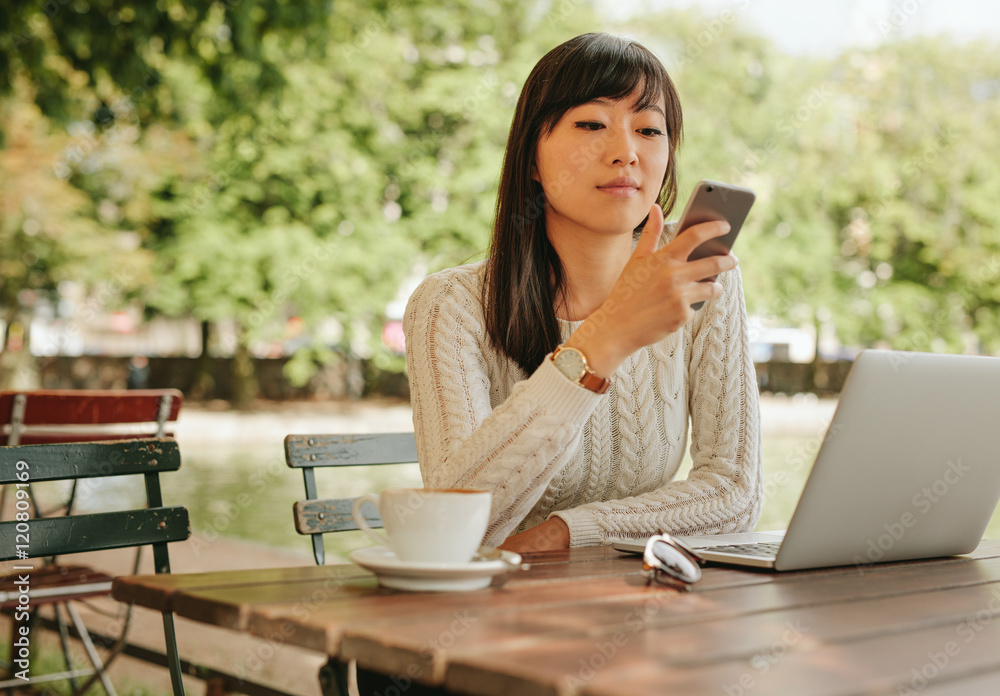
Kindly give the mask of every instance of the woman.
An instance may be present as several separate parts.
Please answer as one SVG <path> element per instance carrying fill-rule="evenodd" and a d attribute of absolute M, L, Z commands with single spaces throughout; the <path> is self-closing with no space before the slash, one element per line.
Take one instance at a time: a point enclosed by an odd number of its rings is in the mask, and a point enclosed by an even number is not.
<path fill-rule="evenodd" d="M 725 223 L 702 223 L 674 238 L 662 215 L 673 208 L 677 193 L 675 154 L 682 130 L 681 106 L 674 87 L 660 61 L 638 43 L 604 34 L 587 34 L 556 47 L 537 64 L 522 90 L 511 128 L 502 173 L 489 259 L 428 277 L 410 298 L 404 321 L 415 430 L 423 480 L 427 487 L 485 488 L 493 492 L 493 511 L 485 542 L 520 551 L 595 545 L 662 532 L 692 534 L 750 530 L 760 516 L 761 494 L 758 401 L 739 274 L 732 254 L 687 262 L 694 247 L 729 230 Z M 683 458 L 690 419 L 693 468 L 686 480 L 673 480 Z M 697 312 L 690 305 L 708 300 Z"/>

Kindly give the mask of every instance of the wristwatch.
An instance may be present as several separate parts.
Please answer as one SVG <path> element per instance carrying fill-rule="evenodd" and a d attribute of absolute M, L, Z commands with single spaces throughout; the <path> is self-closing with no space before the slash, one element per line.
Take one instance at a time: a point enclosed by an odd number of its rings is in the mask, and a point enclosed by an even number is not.
<path fill-rule="evenodd" d="M 561 345 L 552 353 L 552 361 L 559 371 L 572 381 L 589 390 L 599 394 L 604 394 L 610 386 L 610 380 L 596 375 L 589 366 L 586 356 L 578 349 Z"/>

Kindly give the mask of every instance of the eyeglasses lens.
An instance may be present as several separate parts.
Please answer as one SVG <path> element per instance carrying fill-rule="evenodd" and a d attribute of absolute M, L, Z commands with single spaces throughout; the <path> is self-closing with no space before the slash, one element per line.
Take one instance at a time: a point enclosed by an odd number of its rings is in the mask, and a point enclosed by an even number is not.
<path fill-rule="evenodd" d="M 701 577 L 701 570 L 696 560 L 692 558 L 676 546 L 661 538 L 652 538 L 647 549 L 645 563 L 657 580 L 671 586 L 686 587 L 698 581 Z"/>

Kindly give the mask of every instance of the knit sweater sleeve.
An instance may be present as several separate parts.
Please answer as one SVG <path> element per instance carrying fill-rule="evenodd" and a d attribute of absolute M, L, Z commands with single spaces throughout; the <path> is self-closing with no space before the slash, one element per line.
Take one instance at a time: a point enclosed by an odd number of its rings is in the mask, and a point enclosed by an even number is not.
<path fill-rule="evenodd" d="M 526 379 L 517 383 L 503 403 L 491 404 L 490 369 L 502 367 L 487 343 L 478 287 L 480 276 L 466 267 L 435 274 L 424 281 L 411 296 L 404 317 L 407 362 L 416 439 L 422 477 L 426 487 L 479 488 L 493 491 L 492 515 L 485 538 L 486 543 L 498 544 L 511 534 L 538 501 L 557 472 L 570 460 L 577 449 L 583 427 L 601 396 L 570 382 L 547 360 Z"/>
<path fill-rule="evenodd" d="M 740 274 L 738 269 L 719 276 L 724 288 L 723 296 L 705 304 L 691 325 L 690 355 L 687 368 L 688 404 L 691 420 L 691 451 L 693 466 L 687 479 L 672 481 L 644 494 L 613 501 L 590 503 L 557 513 L 573 530 L 573 546 L 606 544 L 617 538 L 637 538 L 654 533 L 701 534 L 752 530 L 760 516 L 762 500 L 762 471 L 759 428 L 759 401 L 754 367 L 752 362 Z"/>

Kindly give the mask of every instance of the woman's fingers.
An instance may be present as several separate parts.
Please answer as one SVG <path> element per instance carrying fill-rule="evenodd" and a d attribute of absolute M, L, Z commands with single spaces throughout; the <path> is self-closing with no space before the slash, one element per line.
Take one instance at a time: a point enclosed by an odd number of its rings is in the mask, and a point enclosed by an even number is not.
<path fill-rule="evenodd" d="M 723 286 L 718 281 L 707 281 L 697 283 L 690 292 L 689 297 L 692 305 L 701 302 L 721 297 L 723 293 Z"/>
<path fill-rule="evenodd" d="M 731 229 L 729 223 L 725 221 L 712 221 L 691 226 L 680 233 L 668 244 L 664 247 L 663 251 L 678 259 L 687 260 L 692 252 L 703 243 L 711 239 L 727 234 Z"/>
<path fill-rule="evenodd" d="M 728 254 L 712 256 L 689 262 L 686 267 L 692 278 L 696 280 L 714 279 L 720 273 L 731 270 L 737 267 L 738 261 L 736 257 L 732 253 Z"/>

